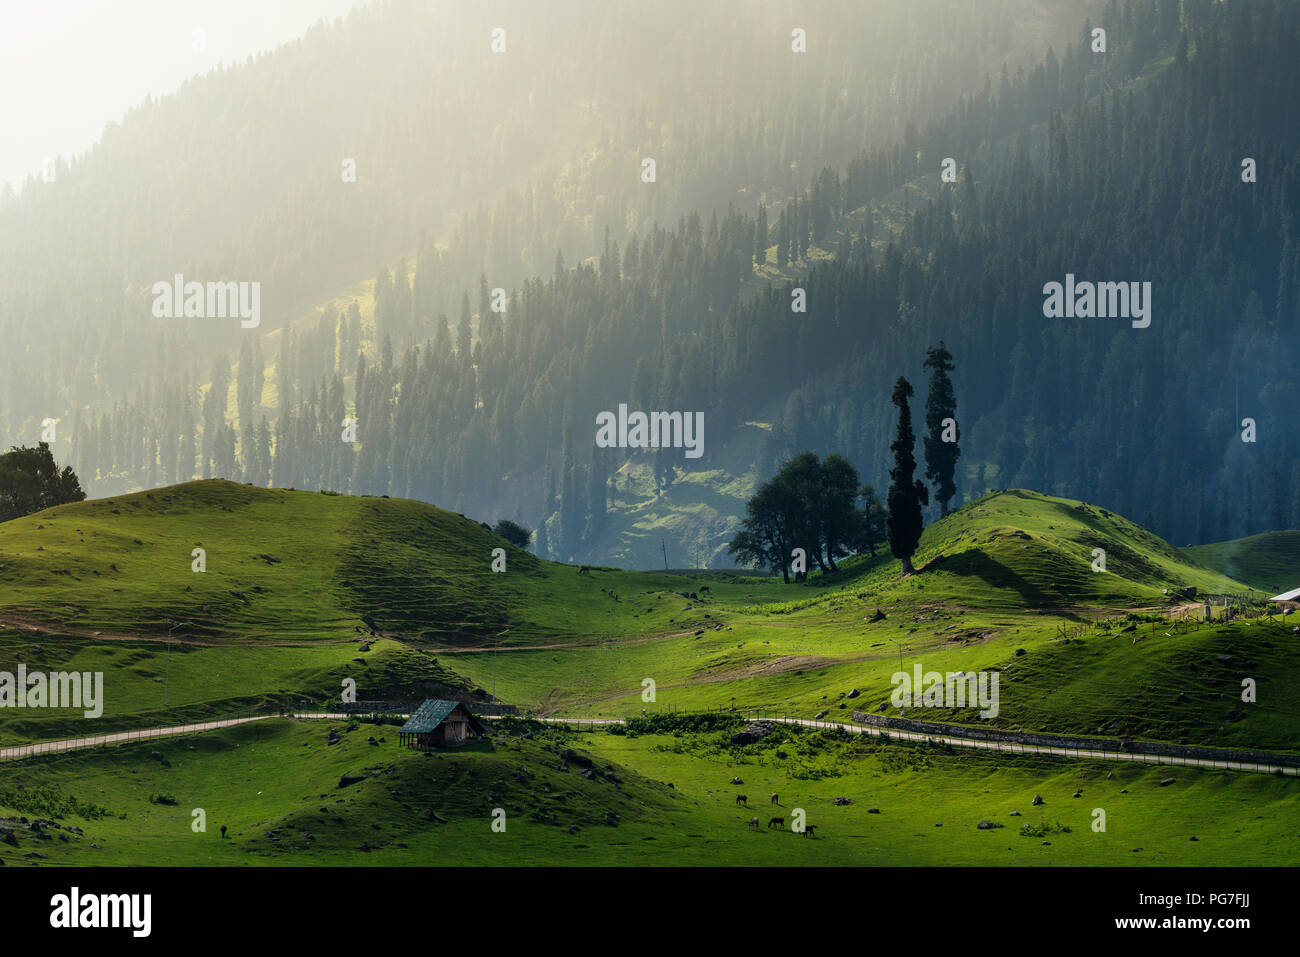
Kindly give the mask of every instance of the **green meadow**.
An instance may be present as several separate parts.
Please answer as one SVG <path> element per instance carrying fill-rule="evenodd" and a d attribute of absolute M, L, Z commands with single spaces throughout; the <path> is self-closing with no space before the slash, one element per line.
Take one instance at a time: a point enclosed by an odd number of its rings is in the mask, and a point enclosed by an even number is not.
<path fill-rule="evenodd" d="M 419 502 L 203 482 L 69 505 L 0 525 L 0 669 L 104 672 L 104 716 L 89 721 L 74 709 L 4 710 L 0 747 L 285 708 L 330 709 L 350 681 L 362 700 L 407 700 L 461 694 L 546 716 L 651 717 L 667 724 L 583 733 L 515 721 L 494 725 L 490 741 L 429 756 L 397 747 L 394 725 L 275 718 L 213 732 L 5 762 L 0 822 L 19 842 L 0 844 L 6 864 L 426 864 L 430 863 L 755 864 L 1151 864 L 1294 863 L 1300 822 L 1295 778 L 946 749 L 786 726 L 755 746 L 729 745 L 740 719 L 697 727 L 682 712 L 760 711 L 849 722 L 854 710 L 897 714 L 890 698 L 895 671 L 998 672 L 1001 684 L 995 727 L 1294 752 L 1300 735 L 1298 640 L 1290 623 L 1256 617 L 1200 622 L 1204 593 L 1263 596 L 1260 576 L 1173 546 L 1101 507 L 1020 490 L 992 493 L 927 528 L 915 561 L 921 572 L 905 579 L 888 551 L 841 561 L 839 570 L 788 586 L 778 578 L 722 572 L 634 572 L 542 562 L 471 520 Z M 929 709 L 926 718 L 979 724 L 971 709 Z M 33 832 L 20 818 L 46 817 L 83 830 Z M 789 831 L 791 809 L 803 808 L 813 836 Z M 495 549 L 505 549 L 506 571 L 491 571 Z M 207 831 L 192 830 L 194 808 L 205 811 Z M 505 833 L 491 830 L 494 808 L 505 813 Z M 1093 830 L 1093 809 L 1105 811 L 1106 830 Z M 1254 682 L 1255 701 L 1242 701 L 1243 680 Z M 195 571 L 193 549 L 204 548 L 205 570 Z M 785 830 L 765 827 L 770 816 L 786 816 Z M 1262 563 L 1267 542 L 1248 549 Z"/>
<path fill-rule="evenodd" d="M 30 760 L 7 768 L 0 799 L 3 816 L 52 817 L 79 830 L 18 831 L 18 845 L 0 844 L 0 858 L 8 865 L 354 865 L 556 864 L 613 865 L 848 865 L 1077 864 L 1118 866 L 1300 863 L 1300 782 L 1266 776 L 974 753 L 890 744 L 841 733 L 782 728 L 762 743 L 736 748 L 725 743 L 732 729 L 634 735 L 519 727 L 495 733 L 492 742 L 428 755 L 397 746 L 393 726 L 272 719 L 218 732 Z M 815 831 L 807 837 L 790 829 L 798 809 Z M 327 744 L 328 727 L 339 727 L 340 743 Z M 772 816 L 785 818 L 780 828 L 767 827 Z M 205 831 L 194 829 L 200 810 Z"/>

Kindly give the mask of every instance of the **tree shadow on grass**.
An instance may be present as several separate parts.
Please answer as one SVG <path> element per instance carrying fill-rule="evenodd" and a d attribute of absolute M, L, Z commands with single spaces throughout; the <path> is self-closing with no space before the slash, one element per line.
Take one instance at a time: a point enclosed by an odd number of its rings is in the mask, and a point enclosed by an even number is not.
<path fill-rule="evenodd" d="M 1018 594 L 1024 607 L 1032 609 L 1055 606 L 1059 603 L 1056 596 L 1051 595 L 1021 576 L 1010 568 L 987 554 L 981 549 L 968 549 L 956 555 L 946 558 L 940 567 L 945 572 L 961 577 L 977 577 L 992 587 L 1011 589 Z"/>

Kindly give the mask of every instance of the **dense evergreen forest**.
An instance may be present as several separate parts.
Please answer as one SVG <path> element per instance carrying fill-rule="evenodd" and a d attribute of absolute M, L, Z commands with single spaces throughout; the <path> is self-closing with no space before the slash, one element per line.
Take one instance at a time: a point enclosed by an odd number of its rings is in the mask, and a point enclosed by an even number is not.
<path fill-rule="evenodd" d="M 54 183 L 31 178 L 18 196 L 0 191 L 0 315 L 7 347 L 0 363 L 0 440 L 27 438 L 44 418 L 110 412 L 115 402 L 133 404 L 150 420 L 174 400 L 140 391 L 173 390 L 195 403 L 218 351 L 234 363 L 244 335 L 221 324 L 151 322 L 148 289 L 177 273 L 200 279 L 260 281 L 267 333 L 408 256 L 421 262 L 410 328 L 393 341 L 398 349 L 433 336 L 437 314 L 453 312 L 482 271 L 504 287 L 550 271 L 558 249 L 574 262 L 599 251 L 606 227 L 618 238 L 700 209 L 768 191 L 785 198 L 804 185 L 807 171 L 843 161 L 864 145 L 889 143 L 911 122 L 942 113 L 989 70 L 1052 37 L 1070 1 L 994 0 L 978 11 L 946 12 L 943 0 L 883 3 L 870 10 L 842 0 L 808 12 L 792 0 L 756 7 L 745 17 L 682 0 L 643 5 L 576 0 L 548 8 L 523 0 L 491 6 L 389 0 L 312 29 L 304 38 L 243 64 L 192 79 L 175 95 L 145 102 L 109 128 L 93 149 L 57 166 Z M 790 23 L 800 23 L 813 38 L 813 54 L 796 58 L 789 51 Z M 649 154 L 662 170 L 654 189 L 641 188 L 637 165 Z M 505 54 L 491 53 L 491 30 L 508 23 Z M 356 162 L 356 183 L 343 183 L 342 164 Z"/>
<path fill-rule="evenodd" d="M 62 445 L 90 490 L 218 475 L 256 483 L 419 497 L 491 521 L 510 516 L 539 529 L 538 552 L 556 558 L 621 558 L 611 515 L 697 475 L 696 496 L 736 481 L 751 489 L 801 450 L 846 456 L 877 489 L 887 485 L 896 377 L 919 377 L 927 346 L 944 339 L 952 355 L 962 450 L 955 503 L 994 487 L 1026 487 L 1101 503 L 1183 545 L 1300 525 L 1300 436 L 1292 426 L 1300 272 L 1296 227 L 1300 135 L 1289 76 L 1300 35 L 1300 9 L 1282 0 L 1114 0 L 1086 11 L 1063 4 L 1071 26 L 1024 69 L 1003 67 L 1008 37 L 1025 42 L 1022 4 L 922 21 L 921 4 L 889 6 L 890 31 L 836 3 L 836 57 L 790 56 L 778 72 L 752 51 L 763 35 L 754 22 L 677 35 L 701 70 L 745 79 L 701 109 L 687 105 L 701 76 L 622 61 L 599 38 L 649 26 L 587 14 L 531 20 L 537 36 L 593 50 L 597 70 L 628 71 L 627 87 L 588 84 L 613 99 L 567 113 L 574 130 L 543 138 L 518 98 L 524 76 L 565 105 L 588 85 L 569 60 L 510 31 L 522 55 L 495 88 L 412 84 L 415 56 L 396 56 L 342 94 L 338 126 L 294 143 L 304 183 L 274 191 L 255 133 L 271 133 L 286 109 L 336 110 L 327 93 L 313 106 L 287 98 L 255 115 L 245 149 L 192 148 L 212 166 L 191 182 L 156 183 L 142 157 L 182 121 L 176 104 L 209 96 L 224 116 L 265 69 L 293 75 L 368 52 L 367 35 L 419 14 L 405 3 L 315 31 L 300 43 L 136 112 L 56 184 L 81 195 L 79 207 L 43 183 L 0 199 L 0 316 L 9 348 L 0 393 L 0 438 L 33 442 L 50 405 L 59 410 Z M 277 288 L 264 334 L 146 321 L 149 281 L 209 266 Z M 634 409 L 703 410 L 708 425 L 703 458 L 594 448 L 594 417 L 625 402 Z M 1152 283 L 1152 324 L 1140 329 L 1121 319 L 1045 319 L 1042 287 L 1069 274 L 1085 280 Z M 382 143 L 393 173 L 342 199 L 320 187 L 336 170 L 349 108 L 363 142 Z M 715 505 L 691 557 L 717 561 L 738 519 Z M 429 131 L 472 116 L 480 138 L 459 157 Z M 121 212 L 148 191 L 172 230 L 162 236 Z M 848 54 L 845 37 L 865 50 L 882 35 L 911 39 L 876 59 Z M 139 191 L 111 199 L 94 182 L 131 172 Z M 791 14 L 760 18 L 765 31 L 788 38 Z M 657 157 L 658 181 L 640 182 L 640 157 Z M 466 51 L 448 41 L 445 69 L 453 75 Z M 327 299 L 319 313 L 293 324 L 281 320 Z M 339 441 L 345 417 L 357 421 L 357 443 Z M 952 184 L 940 177 L 945 157 L 961 170 Z M 392 184 L 417 178 L 427 187 L 410 194 Z M 1242 441 L 1243 418 L 1253 419 L 1257 442 Z M 362 293 L 338 284 L 375 275 Z M 494 288 L 507 290 L 505 311 L 493 310 Z M 793 291 L 804 290 L 806 312 L 792 311 Z"/>

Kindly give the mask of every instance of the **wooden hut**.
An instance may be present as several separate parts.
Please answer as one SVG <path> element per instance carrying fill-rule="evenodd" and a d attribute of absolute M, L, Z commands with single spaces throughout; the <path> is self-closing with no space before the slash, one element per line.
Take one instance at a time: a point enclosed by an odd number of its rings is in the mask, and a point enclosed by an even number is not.
<path fill-rule="evenodd" d="M 426 699 L 398 732 L 400 742 L 409 747 L 426 749 L 433 747 L 455 746 L 486 734 L 484 726 L 461 702 L 439 699 Z"/>

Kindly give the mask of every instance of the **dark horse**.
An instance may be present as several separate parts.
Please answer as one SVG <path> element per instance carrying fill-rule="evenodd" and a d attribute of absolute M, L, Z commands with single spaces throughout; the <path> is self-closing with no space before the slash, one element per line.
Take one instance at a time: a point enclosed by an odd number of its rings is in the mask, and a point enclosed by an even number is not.
<path fill-rule="evenodd" d="M 771 817 L 768 823 L 768 828 L 780 828 L 784 826 L 784 817 Z"/>
<path fill-rule="evenodd" d="M 738 805 L 743 804 L 747 805 L 747 796 L 742 794 L 737 794 L 735 803 Z"/>

